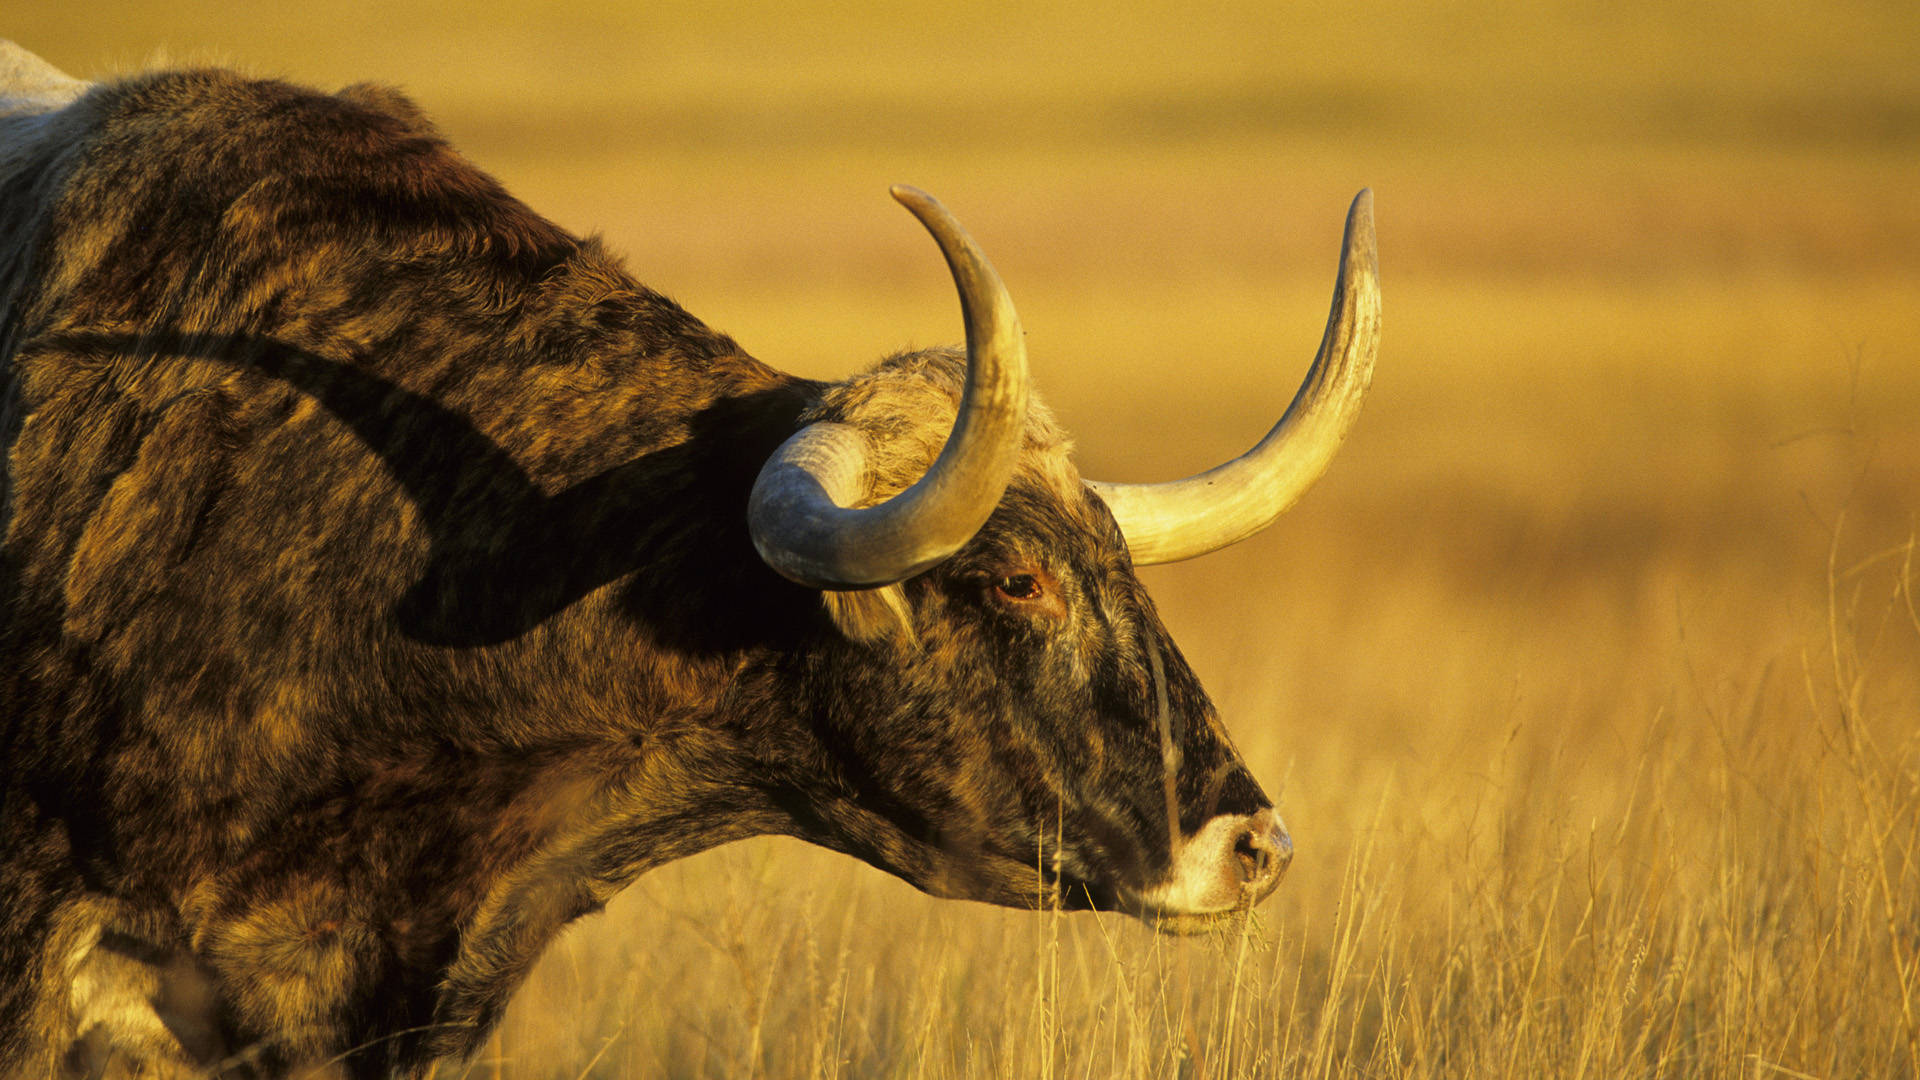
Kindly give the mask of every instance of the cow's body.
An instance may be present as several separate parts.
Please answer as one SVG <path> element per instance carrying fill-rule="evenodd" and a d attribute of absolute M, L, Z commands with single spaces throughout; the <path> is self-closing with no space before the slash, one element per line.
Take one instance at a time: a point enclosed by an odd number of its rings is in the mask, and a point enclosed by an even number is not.
<path fill-rule="evenodd" d="M 875 592 L 826 594 L 781 580 L 756 554 L 743 508 L 763 462 L 806 421 L 827 417 L 876 435 L 871 497 L 890 496 L 927 469 L 952 424 L 966 359 L 944 351 L 901 357 L 848 384 L 818 384 L 777 373 L 628 275 L 612 257 L 537 217 L 453 153 L 404 99 L 376 88 L 330 95 L 203 70 L 90 88 L 58 84 L 0 120 L 0 438 L 8 450 L 0 572 L 0 894 L 0 1077 L 99 1061 L 101 1048 L 179 1067 L 234 1066 L 273 1073 L 338 1057 L 357 1075 L 408 1069 L 475 1046 L 551 935 L 653 865 L 743 836 L 784 832 L 848 852 L 939 894 L 1032 904 L 1035 857 L 1062 824 L 1073 836 L 1045 884 L 1066 904 L 1109 906 L 1179 872 L 1166 835 L 1159 770 L 1174 765 L 1181 835 L 1270 810 L 1132 577 L 1119 529 L 1066 462 L 1064 440 L 1037 410 L 1006 496 L 981 534 L 936 570 Z M 1029 564 L 1047 570 L 1047 612 L 978 590 Z M 1087 736 L 1060 716 L 1148 717 Z M 1163 691 L 1173 740 L 1150 722 Z"/>

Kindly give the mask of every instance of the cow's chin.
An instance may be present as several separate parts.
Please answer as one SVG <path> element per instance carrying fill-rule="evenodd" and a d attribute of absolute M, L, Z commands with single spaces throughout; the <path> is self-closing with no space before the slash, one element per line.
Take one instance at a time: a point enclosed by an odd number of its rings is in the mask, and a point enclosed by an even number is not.
<path fill-rule="evenodd" d="M 1253 905 L 1249 904 L 1229 909 L 1210 912 L 1170 912 L 1148 909 L 1131 912 L 1157 932 L 1173 936 L 1193 936 L 1217 932 L 1241 925 L 1245 916 L 1251 912 Z"/>
<path fill-rule="evenodd" d="M 1207 910 L 1184 910 L 1167 908 L 1150 900 L 1151 891 L 1106 888 L 1076 881 L 1063 883 L 1059 892 L 1061 908 L 1068 910 L 1089 910 L 1130 915 L 1158 932 L 1176 936 L 1190 936 L 1215 932 L 1235 926 L 1258 902 L 1258 898 L 1248 898 L 1228 906 Z"/>

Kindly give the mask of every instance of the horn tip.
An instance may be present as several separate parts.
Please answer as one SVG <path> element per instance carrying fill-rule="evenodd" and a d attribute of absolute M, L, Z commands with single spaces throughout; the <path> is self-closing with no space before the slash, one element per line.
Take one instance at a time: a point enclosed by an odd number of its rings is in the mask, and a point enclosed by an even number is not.
<path fill-rule="evenodd" d="M 1358 262 L 1372 272 L 1377 265 L 1377 243 L 1375 235 L 1373 204 L 1373 194 L 1371 188 L 1362 188 L 1355 197 L 1351 205 L 1347 218 L 1342 248 L 1343 264 Z"/>
<path fill-rule="evenodd" d="M 1373 232 L 1374 199 L 1371 187 L 1361 189 L 1352 201 L 1347 219 L 1347 228 L 1349 232 L 1363 232 L 1369 235 Z"/>
<path fill-rule="evenodd" d="M 911 209 L 921 205 L 932 204 L 937 205 L 937 201 L 925 191 L 915 186 L 906 184 L 892 184 L 889 189 L 890 195 L 898 202 Z"/>

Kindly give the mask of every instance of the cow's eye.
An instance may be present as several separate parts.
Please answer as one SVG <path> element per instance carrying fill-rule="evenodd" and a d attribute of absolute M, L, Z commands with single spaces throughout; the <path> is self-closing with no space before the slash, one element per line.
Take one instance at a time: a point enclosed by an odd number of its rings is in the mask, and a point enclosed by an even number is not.
<path fill-rule="evenodd" d="M 1008 599 L 1028 601 L 1041 598 L 1045 590 L 1036 575 L 1024 573 L 1002 576 L 995 583 L 995 590 Z"/>
<path fill-rule="evenodd" d="M 1066 617 L 1066 608 L 1059 581 L 1044 567 L 1032 567 L 1026 570 L 1002 574 L 988 579 L 986 597 L 1002 609 L 1030 618 L 1043 617 L 1056 620 Z"/>

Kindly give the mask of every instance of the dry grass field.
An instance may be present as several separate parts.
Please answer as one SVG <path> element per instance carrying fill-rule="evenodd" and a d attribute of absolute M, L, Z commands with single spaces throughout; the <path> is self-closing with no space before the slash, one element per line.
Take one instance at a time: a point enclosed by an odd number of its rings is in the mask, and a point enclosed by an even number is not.
<path fill-rule="evenodd" d="M 1346 200 L 1369 184 L 1377 195 L 1387 325 L 1373 400 L 1329 477 L 1262 537 L 1201 561 L 1146 572 L 1169 622 L 1288 821 L 1299 849 L 1287 883 L 1252 921 L 1215 939 L 1164 939 L 1121 917 L 1021 913 L 930 899 L 855 862 L 782 840 L 742 843 L 654 872 L 551 952 L 480 1059 L 441 1075 L 540 1080 L 592 1077 L 1920 1077 L 1920 9 L 1907 0 L 1286 5 L 936 4 L 909 13 L 869 0 L 816 4 L 488 0 L 458 13 L 416 0 L 262 6 L 13 0 L 0 31 L 81 75 L 139 66 L 160 48 L 332 86 L 371 78 L 405 84 L 471 155 L 568 227 L 604 232 L 640 274 L 774 364 L 818 375 L 846 373 L 898 346 L 955 339 L 960 321 L 938 257 L 884 186 L 909 181 L 941 195 L 994 257 L 1023 312 L 1041 388 L 1079 439 L 1087 473 L 1133 481 L 1180 476 L 1250 444 L 1286 403 L 1319 338 Z"/>

